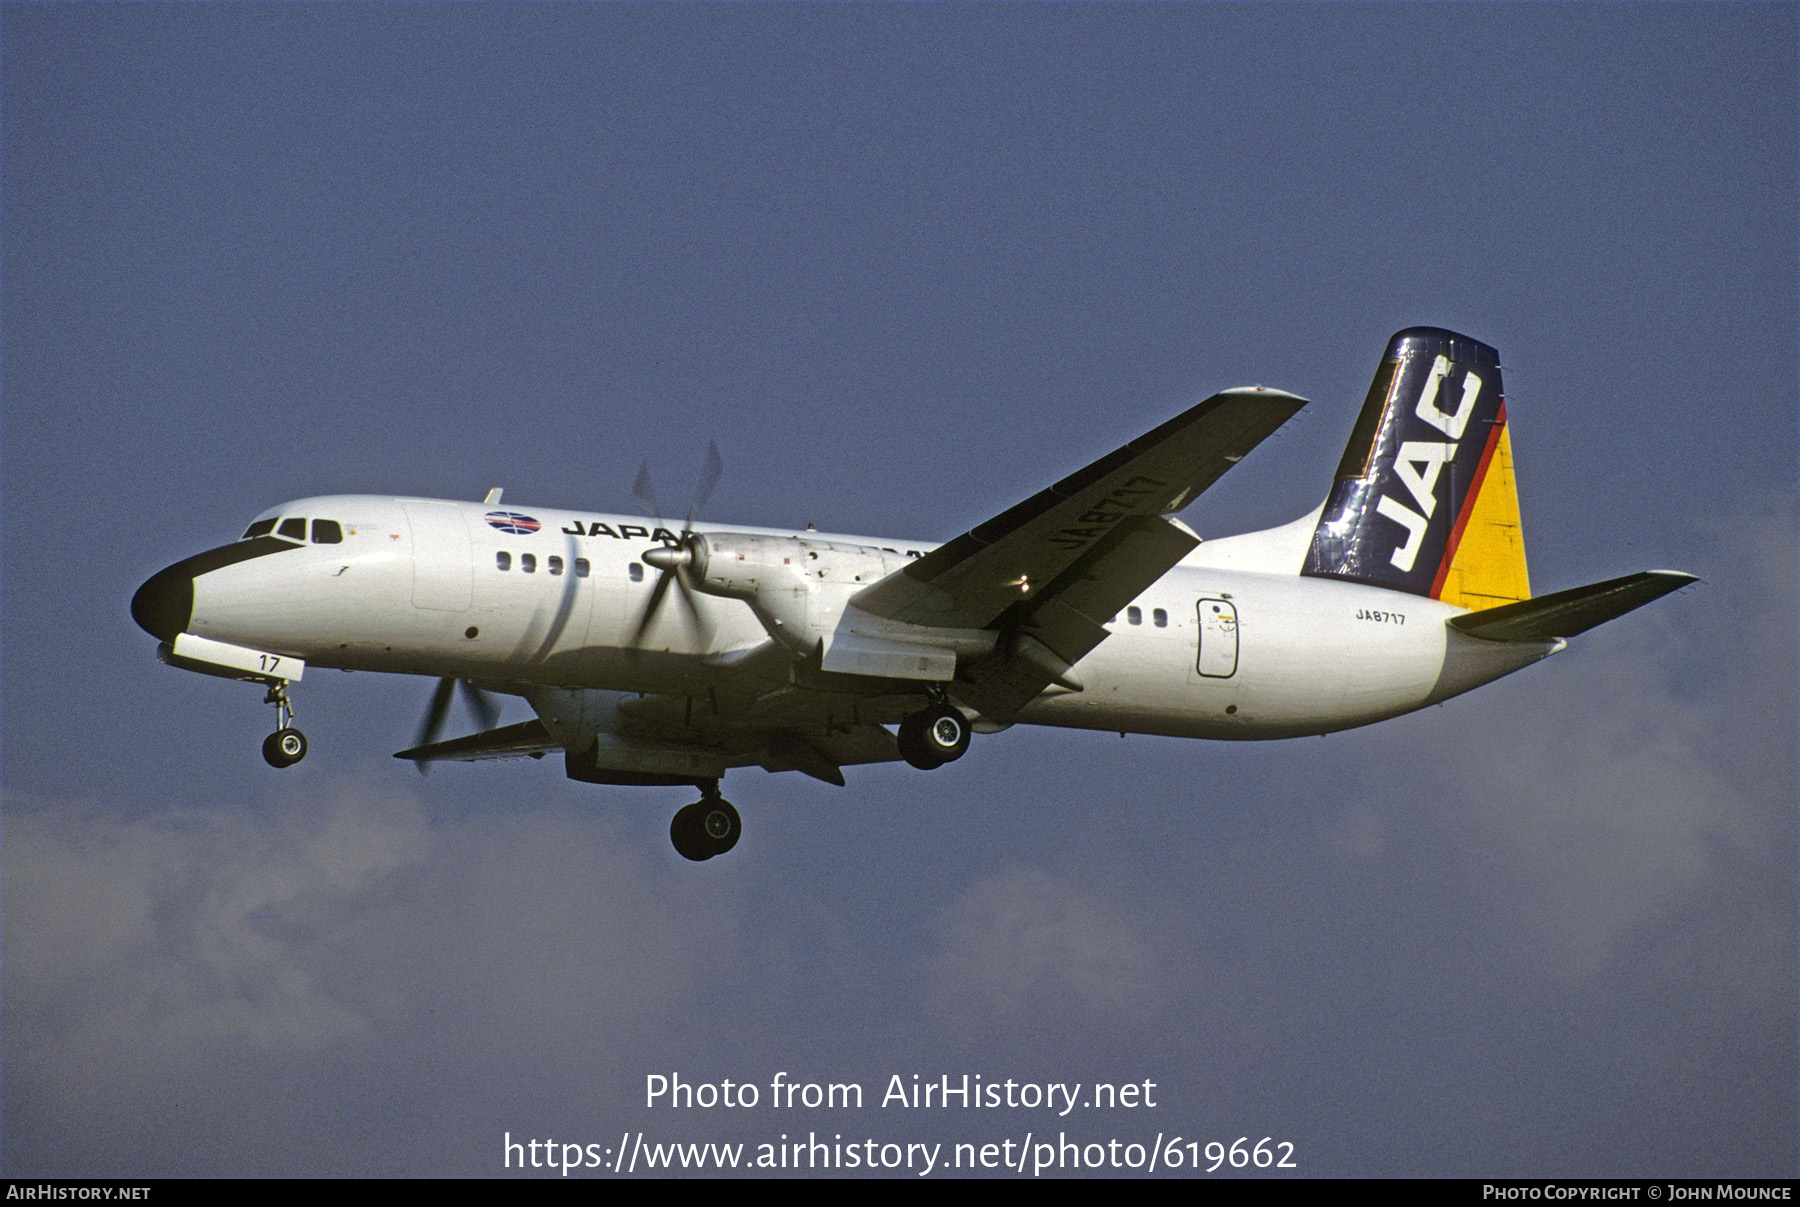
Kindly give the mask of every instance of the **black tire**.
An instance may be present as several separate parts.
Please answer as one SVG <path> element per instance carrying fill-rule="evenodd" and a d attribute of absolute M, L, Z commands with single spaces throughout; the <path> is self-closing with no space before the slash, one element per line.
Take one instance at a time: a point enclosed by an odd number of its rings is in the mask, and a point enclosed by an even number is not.
<path fill-rule="evenodd" d="M 703 801 L 679 809 L 671 820 L 670 831 L 671 840 L 678 854 L 691 861 L 700 862 L 712 857 L 713 852 L 702 828 L 700 811 Z"/>
<path fill-rule="evenodd" d="M 930 709 L 906 716 L 901 722 L 896 737 L 897 746 L 905 762 L 918 769 L 928 771 L 938 768 L 944 760 L 934 755 L 928 746 L 925 731 Z"/>
<path fill-rule="evenodd" d="M 898 735 L 898 744 L 902 755 L 908 763 L 923 770 L 931 770 L 960 758 L 968 749 L 972 731 L 968 721 L 958 710 L 945 706 L 935 706 L 913 714 L 903 720 Z"/>
<path fill-rule="evenodd" d="M 306 738 L 301 731 L 291 728 L 283 728 L 266 737 L 262 747 L 263 758 L 273 767 L 285 768 L 296 764 L 305 757 L 308 747 Z"/>

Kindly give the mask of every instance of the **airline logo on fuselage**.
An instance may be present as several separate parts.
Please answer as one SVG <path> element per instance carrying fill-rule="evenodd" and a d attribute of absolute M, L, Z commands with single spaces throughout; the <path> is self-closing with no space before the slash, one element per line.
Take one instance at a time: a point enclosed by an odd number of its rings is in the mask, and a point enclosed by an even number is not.
<path fill-rule="evenodd" d="M 486 523 L 502 532 L 512 535 L 527 535 L 537 532 L 541 527 L 541 522 L 535 518 L 525 514 L 502 511 L 488 512 L 484 517 Z"/>
<path fill-rule="evenodd" d="M 651 528 L 639 525 L 621 524 L 616 527 L 603 522 L 585 522 L 576 520 L 560 528 L 566 535 L 591 537 L 602 536 L 618 539 L 648 539 L 672 546 L 680 542 L 679 535 L 664 527 Z"/>

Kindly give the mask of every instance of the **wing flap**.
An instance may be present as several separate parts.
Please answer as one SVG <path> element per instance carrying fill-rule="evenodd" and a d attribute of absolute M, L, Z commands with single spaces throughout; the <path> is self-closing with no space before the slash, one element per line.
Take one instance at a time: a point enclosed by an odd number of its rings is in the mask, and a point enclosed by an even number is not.
<path fill-rule="evenodd" d="M 1074 691 L 1081 687 L 1071 668 L 1109 636 L 1106 623 L 1196 547 L 1200 540 L 1182 525 L 1160 516 L 1135 518 L 1122 523 L 1033 600 L 1017 602 L 998 622 L 1011 634 L 1000 650 L 967 666 L 954 689 L 957 697 L 992 721 L 1006 723 L 1024 705 L 1055 683 Z"/>

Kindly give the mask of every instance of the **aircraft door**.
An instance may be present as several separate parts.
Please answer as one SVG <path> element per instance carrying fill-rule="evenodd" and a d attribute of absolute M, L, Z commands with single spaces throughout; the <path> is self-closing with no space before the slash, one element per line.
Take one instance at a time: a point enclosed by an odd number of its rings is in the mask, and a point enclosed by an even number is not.
<path fill-rule="evenodd" d="M 1200 676 L 1211 678 L 1229 678 L 1236 673 L 1238 657 L 1238 629 L 1236 608 L 1230 600 L 1219 598 L 1203 598 L 1198 601 L 1198 643 L 1196 668 Z"/>
<path fill-rule="evenodd" d="M 410 500 L 403 503 L 411 531 L 413 559 L 413 604 L 421 609 L 463 612 L 470 608 L 473 581 L 471 544 L 462 510 L 457 504 Z"/>

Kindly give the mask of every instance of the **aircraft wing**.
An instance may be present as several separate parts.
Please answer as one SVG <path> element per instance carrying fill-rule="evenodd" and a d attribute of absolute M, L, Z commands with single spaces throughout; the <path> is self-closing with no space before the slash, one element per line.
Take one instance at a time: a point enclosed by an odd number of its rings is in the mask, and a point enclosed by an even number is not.
<path fill-rule="evenodd" d="M 416 747 L 396 753 L 394 757 L 419 763 L 443 760 L 466 761 L 527 757 L 539 757 L 562 748 L 539 719 L 532 720 L 463 737 Z"/>
<path fill-rule="evenodd" d="M 1247 387 L 1214 395 L 1157 428 L 859 592 L 851 602 L 866 613 L 911 625 L 964 629 L 988 628 L 1022 600 L 1046 590 L 1133 520 L 1149 519 L 1180 510 L 1304 405 L 1306 400 L 1281 391 Z"/>
<path fill-rule="evenodd" d="M 760 765 L 772 772 L 797 771 L 837 786 L 844 786 L 843 766 L 896 760 L 900 757 L 892 735 L 876 723 L 843 723 L 815 704 L 811 710 L 797 710 L 785 725 L 746 727 L 728 723 L 713 730 L 710 749 L 718 753 L 727 767 Z M 564 749 L 539 719 L 400 751 L 394 757 L 423 764 L 440 761 L 469 761 L 542 756 Z M 632 715 L 653 723 L 657 714 L 680 715 L 685 698 L 652 696 L 640 698 Z M 690 782 L 677 774 L 669 782 Z M 804 714 L 808 711 L 817 714 L 817 720 Z"/>

